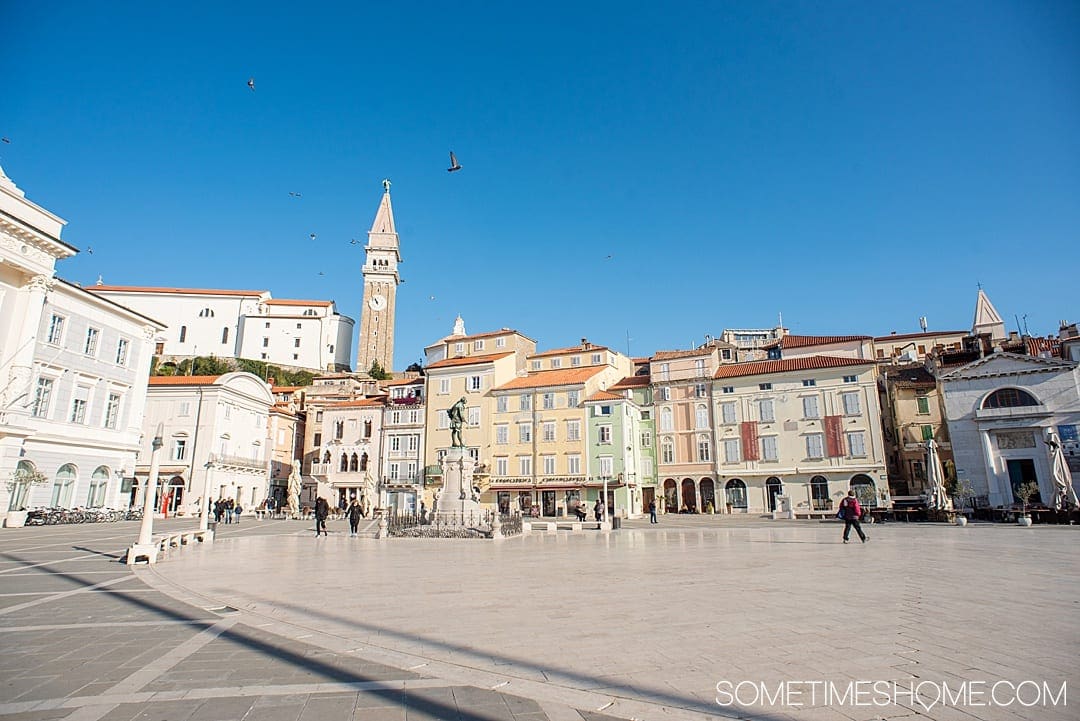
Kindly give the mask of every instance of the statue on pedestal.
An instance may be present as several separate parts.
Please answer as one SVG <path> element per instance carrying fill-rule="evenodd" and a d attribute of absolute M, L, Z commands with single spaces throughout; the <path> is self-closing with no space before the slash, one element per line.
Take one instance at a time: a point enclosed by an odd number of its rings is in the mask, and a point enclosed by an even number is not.
<path fill-rule="evenodd" d="M 451 434 L 451 447 L 464 447 L 461 431 L 465 421 L 466 398 L 462 397 L 452 406 L 447 411 L 449 418 Z"/>
<path fill-rule="evenodd" d="M 288 507 L 290 516 L 298 516 L 300 511 L 299 502 L 299 497 L 301 490 L 302 481 L 300 471 L 300 460 L 294 459 L 292 463 L 292 471 L 288 479 L 287 494 Z"/>

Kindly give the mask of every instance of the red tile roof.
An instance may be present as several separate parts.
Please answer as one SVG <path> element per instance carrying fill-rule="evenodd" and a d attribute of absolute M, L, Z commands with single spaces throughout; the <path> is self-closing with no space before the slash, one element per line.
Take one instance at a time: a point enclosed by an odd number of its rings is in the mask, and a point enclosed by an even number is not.
<path fill-rule="evenodd" d="M 143 293 L 161 293 L 207 295 L 235 296 L 258 297 L 267 293 L 267 291 L 210 289 L 130 286 L 95 285 L 85 287 L 85 290 L 93 292 L 120 292 Z"/>
<path fill-rule="evenodd" d="M 356 400 L 332 402 L 321 405 L 324 409 L 362 408 L 367 407 L 380 407 L 385 405 L 385 397 L 379 397 L 375 398 L 367 398 Z"/>
<path fill-rule="evenodd" d="M 586 402 L 603 401 L 608 400 L 621 401 L 626 399 L 624 397 L 607 391 L 602 390 L 596 392 L 584 400 Z"/>
<path fill-rule="evenodd" d="M 584 366 L 580 367 L 532 372 L 525 377 L 517 378 L 505 384 L 493 390 L 506 390 L 547 387 L 580 384 L 603 371 L 607 366 Z"/>
<path fill-rule="evenodd" d="M 299 306 L 330 306 L 334 303 L 331 301 L 309 300 L 283 299 L 269 299 L 264 302 L 268 305 Z"/>
<path fill-rule="evenodd" d="M 431 369 L 475 364 L 486 363 L 513 355 L 513 351 L 491 354 L 467 356 L 444 359 L 431 364 L 426 368 Z"/>
<path fill-rule="evenodd" d="M 928 338 L 942 336 L 953 336 L 960 335 L 964 336 L 968 335 L 970 331 L 955 331 L 924 332 L 900 334 L 891 334 L 874 338 L 874 342 L 888 342 L 894 340 L 901 340 L 919 338 L 923 337 Z"/>
<path fill-rule="evenodd" d="M 611 387 L 612 390 L 620 389 L 624 389 L 649 386 L 651 381 L 651 376 L 647 375 L 636 375 L 623 378 Z"/>
<path fill-rule="evenodd" d="M 791 349 L 856 341 L 874 340 L 871 336 L 861 335 L 835 336 L 814 336 L 792 335 L 785 335 L 780 340 L 781 348 Z"/>
<path fill-rule="evenodd" d="M 658 351 L 652 356 L 651 360 L 665 360 L 703 355 L 708 355 L 716 351 L 714 348 L 702 348 L 698 349 L 669 351 Z"/>
<path fill-rule="evenodd" d="M 721 366 L 713 376 L 717 379 L 768 374 L 851 366 L 876 366 L 876 362 L 872 360 L 834 357 L 830 356 L 810 356 L 801 358 L 765 361 L 757 361 L 738 363 Z"/>
<path fill-rule="evenodd" d="M 384 386 L 394 386 L 418 384 L 421 385 L 425 382 L 423 377 L 416 377 L 418 378 L 395 379 L 384 382 Z"/>
<path fill-rule="evenodd" d="M 148 380 L 148 386 L 175 386 L 198 385 L 210 385 L 217 381 L 221 376 L 219 375 L 185 375 L 181 376 L 150 376 Z"/>
<path fill-rule="evenodd" d="M 279 393 L 294 392 L 307 386 L 276 386 L 276 385 L 271 388 L 272 393 Z"/>
<path fill-rule="evenodd" d="M 530 359 L 552 356 L 567 355 L 575 353 L 585 353 L 610 350 L 607 347 L 598 345 L 591 345 L 587 348 L 584 348 L 580 345 L 569 347 L 549 350 L 533 354 L 527 357 Z"/>

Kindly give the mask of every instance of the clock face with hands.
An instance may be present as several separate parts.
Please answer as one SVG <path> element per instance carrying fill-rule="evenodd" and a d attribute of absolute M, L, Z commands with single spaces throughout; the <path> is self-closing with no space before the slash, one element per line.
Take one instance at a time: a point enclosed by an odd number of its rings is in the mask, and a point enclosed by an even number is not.
<path fill-rule="evenodd" d="M 374 294 L 369 300 L 369 305 L 372 309 L 377 311 L 382 310 L 386 307 L 386 298 L 380 294 Z"/>

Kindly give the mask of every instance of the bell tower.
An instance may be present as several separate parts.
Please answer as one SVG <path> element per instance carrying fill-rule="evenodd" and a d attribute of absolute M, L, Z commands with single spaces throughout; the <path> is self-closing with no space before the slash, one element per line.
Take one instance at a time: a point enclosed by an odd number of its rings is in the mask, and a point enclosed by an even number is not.
<path fill-rule="evenodd" d="M 392 371 L 393 365 L 396 290 L 401 281 L 398 272 L 398 265 L 401 259 L 390 194 L 391 183 L 388 179 L 383 181 L 384 193 L 371 228 L 365 248 L 365 263 L 363 267 L 363 298 L 356 368 L 357 372 L 367 372 L 376 360 L 385 371 Z"/>

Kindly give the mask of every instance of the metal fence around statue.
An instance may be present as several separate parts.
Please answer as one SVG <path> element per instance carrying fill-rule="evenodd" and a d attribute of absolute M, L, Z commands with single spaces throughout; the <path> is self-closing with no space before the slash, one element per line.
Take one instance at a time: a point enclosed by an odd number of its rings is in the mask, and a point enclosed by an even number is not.
<path fill-rule="evenodd" d="M 390 515 L 388 519 L 388 536 L 393 537 L 434 538 L 493 538 L 492 522 L 494 516 L 489 510 L 478 514 L 470 513 L 463 516 L 459 514 L 418 513 Z M 500 515 L 501 528 L 500 536 L 519 535 L 522 531 L 521 515 Z"/>

